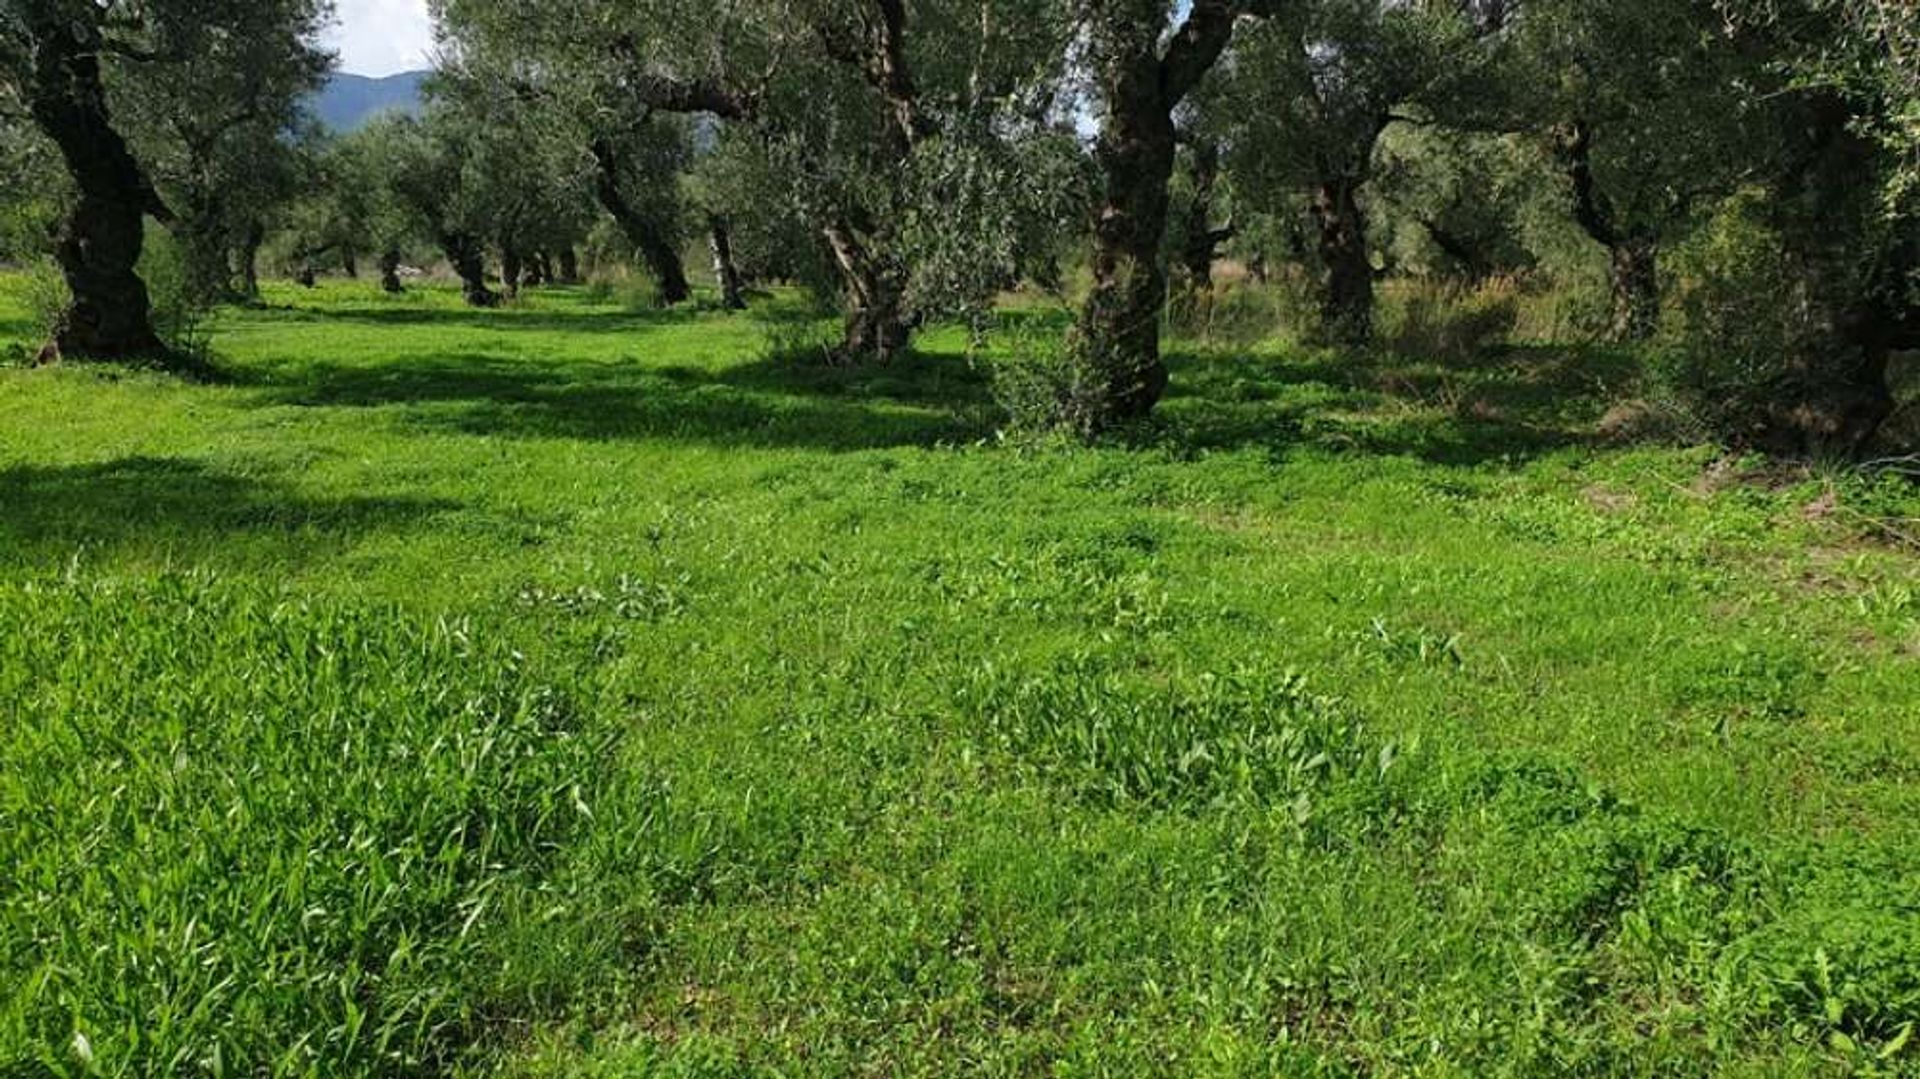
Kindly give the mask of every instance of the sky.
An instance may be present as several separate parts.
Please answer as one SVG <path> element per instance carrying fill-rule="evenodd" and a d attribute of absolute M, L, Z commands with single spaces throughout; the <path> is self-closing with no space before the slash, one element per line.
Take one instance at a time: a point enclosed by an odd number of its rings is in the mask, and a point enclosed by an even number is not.
<path fill-rule="evenodd" d="M 381 76 L 428 67 L 432 35 L 426 0 L 337 0 L 337 23 L 326 36 L 327 44 L 339 52 L 341 70 L 360 75 Z"/>

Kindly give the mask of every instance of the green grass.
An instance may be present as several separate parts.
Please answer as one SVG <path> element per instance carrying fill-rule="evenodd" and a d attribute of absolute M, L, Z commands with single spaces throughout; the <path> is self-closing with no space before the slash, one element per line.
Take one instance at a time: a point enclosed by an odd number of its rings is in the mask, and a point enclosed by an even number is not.
<path fill-rule="evenodd" d="M 84 367 L 0 370 L 0 1075 L 755 1075 L 1920 1075 L 1920 567 L 1898 539 L 1920 514 L 1913 488 L 1850 474 L 1725 479 L 1710 450 L 1602 445 L 1592 427 L 1633 369 L 1624 356 L 1528 349 L 1470 366 L 1274 349 L 1185 348 L 1157 423 L 1098 449 L 1042 449 L 998 442 L 988 383 L 946 331 L 888 371 L 824 371 L 783 358 L 783 310 L 635 314 L 562 289 L 483 314 L 436 290 L 394 299 L 337 283 L 218 317 L 212 345 L 228 377 L 210 386 Z M 0 355 L 29 328 L 0 281 Z"/>

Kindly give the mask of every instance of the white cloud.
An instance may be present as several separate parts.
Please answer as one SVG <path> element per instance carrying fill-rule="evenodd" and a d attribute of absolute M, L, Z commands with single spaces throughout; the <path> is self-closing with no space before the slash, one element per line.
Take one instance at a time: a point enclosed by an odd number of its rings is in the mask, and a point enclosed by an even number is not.
<path fill-rule="evenodd" d="M 426 0 L 337 0 L 337 20 L 326 35 L 326 43 L 339 52 L 341 70 L 355 74 L 380 76 L 425 68 L 430 64 L 429 53 L 433 43 L 431 22 Z"/>

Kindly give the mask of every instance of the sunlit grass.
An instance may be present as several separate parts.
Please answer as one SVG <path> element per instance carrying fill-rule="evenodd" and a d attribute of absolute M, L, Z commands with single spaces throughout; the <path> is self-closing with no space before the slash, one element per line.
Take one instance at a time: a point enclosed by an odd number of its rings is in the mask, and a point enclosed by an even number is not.
<path fill-rule="evenodd" d="M 1629 358 L 1537 351 L 1472 365 L 1200 343 L 1177 350 L 1175 388 L 1154 426 L 1092 450 L 1001 445 L 987 376 L 950 331 L 892 370 L 847 372 L 795 366 L 767 313 L 633 312 L 580 291 L 550 290 L 506 311 L 473 314 L 436 289 L 395 299 L 343 283 L 271 292 L 267 310 L 222 312 L 212 340 L 225 380 L 206 386 L 77 366 L 0 373 L 0 1074 L 379 1074 L 1738 1075 L 1896 1073 L 1916 1060 L 1900 1043 L 1920 1004 L 1920 576 L 1913 555 L 1863 521 L 1920 515 L 1913 489 L 1849 474 L 1742 481 L 1705 449 L 1603 446 L 1591 432 Z M 0 337 L 29 330 L 0 297 Z"/>

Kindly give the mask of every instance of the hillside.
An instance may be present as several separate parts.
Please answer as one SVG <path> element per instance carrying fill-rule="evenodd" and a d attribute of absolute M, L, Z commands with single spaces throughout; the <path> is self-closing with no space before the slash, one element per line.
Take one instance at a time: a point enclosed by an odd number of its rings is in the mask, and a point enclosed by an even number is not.
<path fill-rule="evenodd" d="M 421 100 L 422 86 L 429 72 L 415 71 L 378 78 L 337 72 L 310 103 L 317 118 L 330 129 L 343 132 L 356 130 L 374 116 L 391 111 L 417 112 Z"/>

